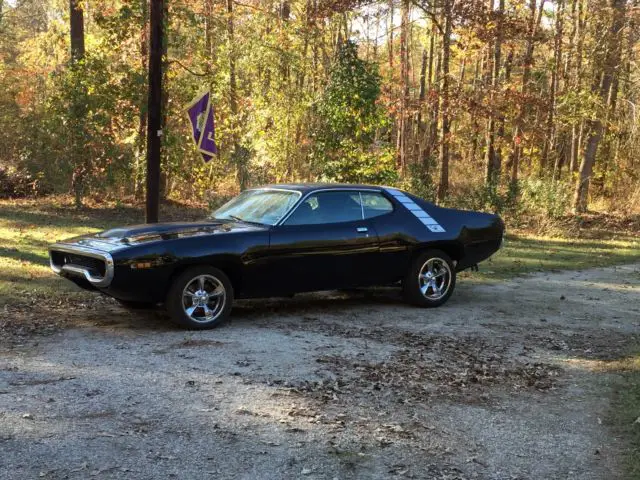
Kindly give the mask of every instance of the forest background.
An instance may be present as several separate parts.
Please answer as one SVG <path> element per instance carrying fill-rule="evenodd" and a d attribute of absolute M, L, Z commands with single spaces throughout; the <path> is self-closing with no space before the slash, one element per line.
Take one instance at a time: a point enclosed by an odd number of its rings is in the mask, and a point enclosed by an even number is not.
<path fill-rule="evenodd" d="M 217 203 L 244 188 L 265 183 L 311 181 L 374 183 L 399 186 L 444 205 L 498 211 L 514 223 L 534 218 L 551 220 L 595 210 L 634 215 L 640 210 L 640 141 L 638 100 L 640 96 L 640 3 L 636 0 L 383 0 L 166 0 L 165 17 L 161 196 L 168 200 Z M 78 206 L 88 198 L 135 200 L 144 197 L 149 39 L 149 4 L 147 0 L 0 0 L 0 196 L 13 197 L 71 192 Z M 206 165 L 193 146 L 183 108 L 202 88 L 211 88 L 220 154 Z"/>

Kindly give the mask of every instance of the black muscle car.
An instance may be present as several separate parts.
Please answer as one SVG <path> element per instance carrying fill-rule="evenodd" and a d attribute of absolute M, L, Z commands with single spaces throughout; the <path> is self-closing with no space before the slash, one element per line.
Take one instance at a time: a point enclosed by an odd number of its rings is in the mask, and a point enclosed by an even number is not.
<path fill-rule="evenodd" d="M 201 222 L 178 222 L 140 225 L 112 229 L 96 234 L 73 238 L 50 246 L 50 263 L 53 271 L 83 287 L 110 295 L 126 306 L 133 307 L 164 303 L 173 320 L 184 327 L 200 329 L 215 327 L 228 316 L 235 298 L 282 296 L 298 292 L 339 289 L 401 282 L 405 298 L 417 306 L 436 307 L 446 302 L 454 290 L 457 272 L 473 266 L 500 249 L 505 226 L 498 215 L 442 208 L 395 188 L 360 185 L 292 184 L 268 186 L 244 191 Z"/>

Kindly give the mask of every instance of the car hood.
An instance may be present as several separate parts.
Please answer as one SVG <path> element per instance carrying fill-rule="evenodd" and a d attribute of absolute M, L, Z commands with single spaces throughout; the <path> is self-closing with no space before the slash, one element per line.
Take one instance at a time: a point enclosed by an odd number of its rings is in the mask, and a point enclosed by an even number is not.
<path fill-rule="evenodd" d="M 139 245 L 144 243 L 188 237 L 226 233 L 243 232 L 254 230 L 261 230 L 265 228 L 255 225 L 240 222 L 209 220 L 198 222 L 171 222 L 151 224 L 143 224 L 113 228 L 96 234 L 83 235 L 66 240 L 60 243 L 80 246 L 110 252 L 131 246 Z"/>

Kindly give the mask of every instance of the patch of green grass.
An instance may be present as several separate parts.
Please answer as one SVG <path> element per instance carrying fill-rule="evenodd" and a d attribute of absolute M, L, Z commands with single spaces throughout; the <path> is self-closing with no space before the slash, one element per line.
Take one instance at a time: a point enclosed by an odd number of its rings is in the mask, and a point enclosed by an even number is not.
<path fill-rule="evenodd" d="M 544 271 L 575 270 L 620 264 L 640 262 L 640 237 L 628 235 L 619 235 L 614 239 L 571 239 L 549 238 L 521 234 L 507 236 L 504 247 L 490 259 L 480 264 L 480 270 L 476 275 L 481 278 L 495 278 L 504 279 L 519 275 Z"/>
<path fill-rule="evenodd" d="M 48 256 L 48 244 L 75 236 L 95 232 L 125 224 L 140 223 L 144 221 L 143 209 L 130 206 L 120 206 L 113 204 L 106 204 L 76 210 L 69 199 L 64 196 L 36 200 L 0 201 L 0 308 L 6 305 L 17 306 L 36 302 L 43 307 L 48 303 L 58 303 L 72 298 L 77 300 L 86 295 L 84 291 L 67 281 L 62 280 L 50 271 Z M 205 212 L 199 208 L 170 206 L 164 208 L 163 218 L 193 219 L 203 216 Z"/>
<path fill-rule="evenodd" d="M 623 454 L 626 478 L 633 479 L 640 479 L 640 355 L 636 355 L 632 364 L 633 368 L 624 369 L 614 382 L 613 388 L 614 392 L 608 417 L 608 422 L 618 435 L 622 436 L 626 444 L 626 449 Z"/>

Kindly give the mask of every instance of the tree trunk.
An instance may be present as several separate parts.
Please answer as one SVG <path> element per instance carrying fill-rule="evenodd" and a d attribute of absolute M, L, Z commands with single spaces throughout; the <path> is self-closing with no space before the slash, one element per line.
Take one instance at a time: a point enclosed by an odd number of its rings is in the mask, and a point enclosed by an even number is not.
<path fill-rule="evenodd" d="M 431 24 L 430 45 L 427 76 L 427 90 L 429 93 L 429 98 L 426 104 L 430 107 L 425 132 L 425 143 L 423 151 L 423 164 L 427 165 L 431 160 L 432 153 L 437 135 L 438 107 L 438 97 L 432 94 L 434 88 L 433 71 L 433 67 L 435 51 L 435 39 L 436 35 L 435 26 Z M 439 72 L 439 68 L 440 62 L 437 60 L 436 71 Z"/>
<path fill-rule="evenodd" d="M 604 48 L 604 60 L 601 70 L 599 85 L 599 94 L 602 104 L 607 104 L 609 99 L 610 91 L 616 75 L 620 57 L 621 33 L 624 25 L 626 4 L 626 0 L 610 0 L 610 6 L 612 18 L 606 41 L 598 48 Z M 599 144 L 602 139 L 605 126 L 599 114 L 595 119 L 589 120 L 587 126 L 588 136 L 585 149 L 581 163 L 574 196 L 574 209 L 576 213 L 582 213 L 587 211 L 588 203 L 589 186 Z"/>
<path fill-rule="evenodd" d="M 409 102 L 409 68 L 408 63 L 409 59 L 408 46 L 409 0 L 403 0 L 401 14 L 400 58 L 401 74 L 401 89 L 402 87 L 400 115 L 397 136 L 398 161 L 401 172 L 405 171 L 407 163 L 408 138 L 409 122 L 408 118 Z"/>
<path fill-rule="evenodd" d="M 547 117 L 545 127 L 545 138 L 540 162 L 539 175 L 544 175 L 549 159 L 550 151 L 555 143 L 555 114 L 557 99 L 559 76 L 561 66 L 563 25 L 564 1 L 559 0 L 557 6 L 554 43 L 554 60 L 551 75 L 549 93 Z"/>
<path fill-rule="evenodd" d="M 486 173 L 485 176 L 485 181 L 487 185 L 498 185 L 501 167 L 501 154 L 500 150 L 496 145 L 496 124 L 499 123 L 495 113 L 492 112 L 489 119 L 487 131 Z M 491 102 L 492 108 L 496 109 L 495 102 L 500 84 L 501 55 L 503 36 L 503 21 L 505 0 L 499 0 L 497 13 L 498 17 L 496 29 L 497 32 L 495 40 L 492 70 L 492 79 Z"/>
<path fill-rule="evenodd" d="M 440 160 L 440 176 L 437 194 L 438 202 L 443 202 L 447 195 L 449 184 L 449 147 L 450 141 L 449 90 L 450 51 L 452 28 L 452 0 L 444 0 L 444 23 L 445 21 L 442 50 L 442 116 L 441 137 Z"/>
<path fill-rule="evenodd" d="M 418 156 L 418 161 L 422 161 L 422 151 L 421 142 L 423 141 L 425 130 L 423 123 L 422 110 L 424 106 L 426 94 L 426 83 L 427 67 L 428 55 L 426 49 L 423 49 L 422 56 L 420 73 L 419 92 L 416 119 L 416 133 L 414 145 L 415 154 Z"/>
<path fill-rule="evenodd" d="M 517 182 L 519 174 L 519 170 L 522 152 L 522 147 L 524 123 L 525 118 L 528 112 L 527 96 L 529 91 L 529 85 L 533 60 L 536 33 L 541 21 L 545 0 L 541 0 L 537 14 L 536 11 L 536 0 L 530 0 L 529 7 L 530 7 L 528 25 L 527 43 L 523 63 L 523 71 L 521 87 L 520 91 L 522 99 L 520 103 L 520 108 L 514 124 L 514 129 L 512 147 L 511 172 L 511 182 Z"/>
<path fill-rule="evenodd" d="M 227 31 L 229 46 L 229 102 L 231 118 L 233 145 L 232 159 L 236 166 L 236 175 L 239 188 L 243 191 L 246 187 L 248 182 L 247 161 L 247 156 L 245 152 L 241 151 L 238 128 L 239 128 L 238 121 L 237 91 L 236 78 L 236 57 L 234 29 L 233 0 L 227 0 Z"/>
<path fill-rule="evenodd" d="M 394 57 L 393 56 L 393 45 L 394 37 L 393 33 L 394 29 L 394 5 L 393 0 L 388 1 L 389 12 L 389 16 L 388 33 L 389 31 L 388 40 L 388 59 L 390 74 L 393 78 Z"/>

